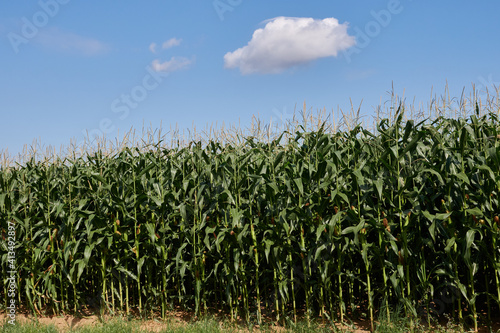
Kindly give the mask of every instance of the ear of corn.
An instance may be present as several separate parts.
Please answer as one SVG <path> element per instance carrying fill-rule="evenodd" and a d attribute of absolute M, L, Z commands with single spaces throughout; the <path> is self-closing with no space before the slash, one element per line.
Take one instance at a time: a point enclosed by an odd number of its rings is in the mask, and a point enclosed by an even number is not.
<path fill-rule="evenodd" d="M 164 316 L 168 308 L 179 306 L 202 314 L 209 307 L 221 308 L 234 318 L 240 316 L 249 320 L 255 315 L 259 322 L 265 312 L 279 320 L 305 312 L 307 318 L 318 314 L 342 320 L 347 316 L 357 316 L 364 307 L 373 325 L 374 311 L 402 306 L 408 315 L 432 315 L 432 302 L 442 291 L 456 291 L 444 311 L 477 327 L 479 308 L 486 309 L 488 316 L 499 309 L 500 289 L 499 215 L 500 167 L 499 123 L 497 114 L 458 120 L 441 118 L 416 124 L 412 119 L 405 122 L 402 104 L 394 117 L 380 120 L 373 133 L 357 125 L 343 132 L 327 131 L 322 125 L 312 132 L 299 127 L 294 136 L 284 134 L 267 142 L 250 137 L 238 144 L 213 141 L 168 149 L 158 146 L 146 151 L 129 146 L 108 157 L 101 150 L 85 156 L 46 163 L 33 159 L 22 166 L 1 168 L 0 177 L 0 216 L 2 232 L 7 231 L 7 221 L 15 222 L 17 235 L 16 256 L 20 301 L 34 312 L 49 310 L 57 313 L 91 307 L 104 311 L 159 310 Z M 7 243 L 4 236 L 0 242 L 3 277 L 9 269 L 6 254 Z M 6 285 L 3 279 L 0 283 L 1 298 L 6 300 Z"/>

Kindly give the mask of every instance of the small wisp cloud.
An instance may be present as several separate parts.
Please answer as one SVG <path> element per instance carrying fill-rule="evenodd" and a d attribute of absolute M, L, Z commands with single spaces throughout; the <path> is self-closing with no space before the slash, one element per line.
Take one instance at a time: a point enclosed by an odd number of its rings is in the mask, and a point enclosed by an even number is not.
<path fill-rule="evenodd" d="M 171 57 L 171 59 L 164 62 L 162 62 L 158 59 L 152 60 L 151 67 L 154 71 L 168 73 L 184 69 L 186 69 L 194 62 L 194 58 L 190 59 L 185 57 Z M 174 37 L 162 43 L 161 49 L 168 49 L 180 45 L 183 39 L 178 39 Z M 154 42 L 150 44 L 149 49 L 153 54 L 157 53 L 157 49 L 158 45 Z"/>
<path fill-rule="evenodd" d="M 161 62 L 157 59 L 154 60 L 151 65 L 153 70 L 159 72 L 172 72 L 184 69 L 187 69 L 194 61 L 193 59 L 189 59 L 184 57 L 173 57 L 169 60 L 164 62 Z"/>
<path fill-rule="evenodd" d="M 180 45 L 182 39 L 172 38 L 162 43 L 162 49 L 167 49 L 176 46 Z M 154 42 L 150 44 L 149 49 L 152 53 L 157 53 L 157 49 L 158 45 Z"/>
<path fill-rule="evenodd" d="M 182 39 L 172 38 L 166 41 L 162 44 L 162 49 L 167 49 L 176 46 L 180 45 Z"/>
<path fill-rule="evenodd" d="M 279 17 L 265 21 L 265 27 L 256 30 L 247 45 L 225 55 L 224 60 L 225 68 L 238 68 L 243 75 L 256 73 L 267 74 L 280 73 L 292 67 L 299 66 L 321 58 L 337 56 L 338 52 L 343 51 L 355 45 L 356 41 L 354 36 L 347 34 L 348 23 L 340 23 L 335 17 L 322 19 L 289 17 Z"/>
<path fill-rule="evenodd" d="M 153 42 L 153 43 L 150 44 L 149 49 L 152 53 L 156 53 L 157 52 L 156 48 L 157 50 L 157 44 Z"/>
<path fill-rule="evenodd" d="M 95 39 L 60 30 L 56 28 L 50 28 L 40 31 L 36 39 L 36 41 L 44 47 L 62 52 L 66 52 L 88 56 L 94 56 L 106 53 L 110 50 L 110 47 L 101 41 Z"/>

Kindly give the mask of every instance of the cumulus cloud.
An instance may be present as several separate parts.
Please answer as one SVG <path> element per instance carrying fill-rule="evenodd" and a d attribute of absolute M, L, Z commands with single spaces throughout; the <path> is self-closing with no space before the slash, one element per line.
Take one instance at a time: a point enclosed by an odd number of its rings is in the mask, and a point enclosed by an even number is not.
<path fill-rule="evenodd" d="M 176 46 L 180 45 L 182 39 L 172 38 L 166 41 L 162 44 L 162 49 L 167 49 Z"/>
<path fill-rule="evenodd" d="M 307 63 L 320 58 L 337 56 L 338 52 L 345 50 L 355 45 L 355 38 L 347 33 L 348 23 L 341 23 L 335 18 L 316 19 L 310 18 L 279 17 L 265 21 L 265 27 L 256 30 L 247 45 L 232 52 L 228 52 L 224 57 L 225 68 L 239 68 L 242 74 L 263 73 L 279 73 L 289 68 Z"/>
<path fill-rule="evenodd" d="M 62 31 L 56 28 L 50 28 L 48 29 L 41 30 L 37 37 L 36 41 L 45 47 L 59 51 L 66 52 L 75 53 L 87 56 L 92 56 L 105 53 L 109 51 L 110 47 L 101 41 L 91 38 L 82 36 L 72 33 Z"/>
<path fill-rule="evenodd" d="M 172 57 L 171 59 L 162 63 L 157 59 L 154 60 L 151 65 L 153 70 L 159 72 L 168 72 L 168 73 L 184 69 L 187 69 L 194 61 L 194 59 L 190 59 L 183 57 Z"/>

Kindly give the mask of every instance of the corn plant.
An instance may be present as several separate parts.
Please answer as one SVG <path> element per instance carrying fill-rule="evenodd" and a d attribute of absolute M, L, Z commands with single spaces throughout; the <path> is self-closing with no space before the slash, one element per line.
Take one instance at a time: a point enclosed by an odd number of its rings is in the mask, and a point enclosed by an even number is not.
<path fill-rule="evenodd" d="M 233 319 L 262 322 L 266 314 L 282 324 L 303 314 L 308 321 L 317 316 L 343 321 L 365 315 L 374 329 L 375 315 L 381 311 L 390 319 L 390 309 L 402 308 L 413 320 L 422 315 L 430 323 L 433 316 L 447 314 L 476 329 L 500 309 L 499 195 L 500 189 L 500 129 L 497 113 L 480 116 L 477 107 L 469 118 L 424 120 L 420 122 L 405 119 L 405 105 L 399 104 L 393 117 L 379 120 L 376 129 L 371 131 L 357 124 L 344 131 L 335 131 L 324 122 L 312 129 L 305 124 L 266 140 L 254 136 L 225 140 L 199 141 L 167 148 L 159 143 L 122 148 L 111 154 L 101 149 L 84 155 L 48 160 L 31 159 L 14 167 L 3 167 L 0 171 L 1 268 L 4 277 L 8 271 L 5 234 L 8 222 L 15 223 L 18 242 L 16 246 L 18 300 L 35 314 L 76 312 L 90 308 L 100 313 L 136 312 L 142 315 L 157 311 L 164 317 L 170 309 L 181 308 L 201 315 L 214 308 L 225 312 Z M 439 309 L 432 308 L 441 293 L 450 288 L 458 292 Z M 5 297 L 8 283 L 0 280 L 0 293 Z"/>

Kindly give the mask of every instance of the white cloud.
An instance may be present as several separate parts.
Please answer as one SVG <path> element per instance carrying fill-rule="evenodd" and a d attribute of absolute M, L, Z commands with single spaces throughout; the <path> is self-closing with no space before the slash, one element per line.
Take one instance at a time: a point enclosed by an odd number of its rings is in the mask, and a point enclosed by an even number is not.
<path fill-rule="evenodd" d="M 162 49 L 165 49 L 180 45 L 182 39 L 172 38 L 166 41 L 162 44 Z"/>
<path fill-rule="evenodd" d="M 152 53 L 156 53 L 156 46 L 157 48 L 156 42 L 155 44 L 154 42 L 150 44 L 149 49 Z"/>
<path fill-rule="evenodd" d="M 155 59 L 152 63 L 152 69 L 158 72 L 172 72 L 184 69 L 187 69 L 194 61 L 194 59 L 190 59 L 183 57 L 172 57 L 171 59 L 162 63 L 157 59 Z"/>
<path fill-rule="evenodd" d="M 320 58 L 337 56 L 337 53 L 355 45 L 355 37 L 347 34 L 348 23 L 339 24 L 338 20 L 334 18 L 316 19 L 310 18 L 278 17 L 264 22 L 266 27 L 256 30 L 247 45 L 232 52 L 228 52 L 224 57 L 225 68 L 239 68 L 242 74 L 261 73 L 279 73 L 291 67 L 307 63 Z"/>
<path fill-rule="evenodd" d="M 180 45 L 182 39 L 172 38 L 162 43 L 162 49 L 167 49 L 176 46 Z M 157 49 L 158 45 L 154 42 L 150 44 L 149 49 L 153 54 L 157 53 Z"/>
<path fill-rule="evenodd" d="M 91 38 L 82 36 L 72 33 L 62 31 L 56 28 L 42 29 L 37 36 L 36 41 L 45 47 L 59 51 L 74 53 L 87 56 L 92 56 L 105 53 L 109 51 L 110 47 L 101 41 Z"/>

